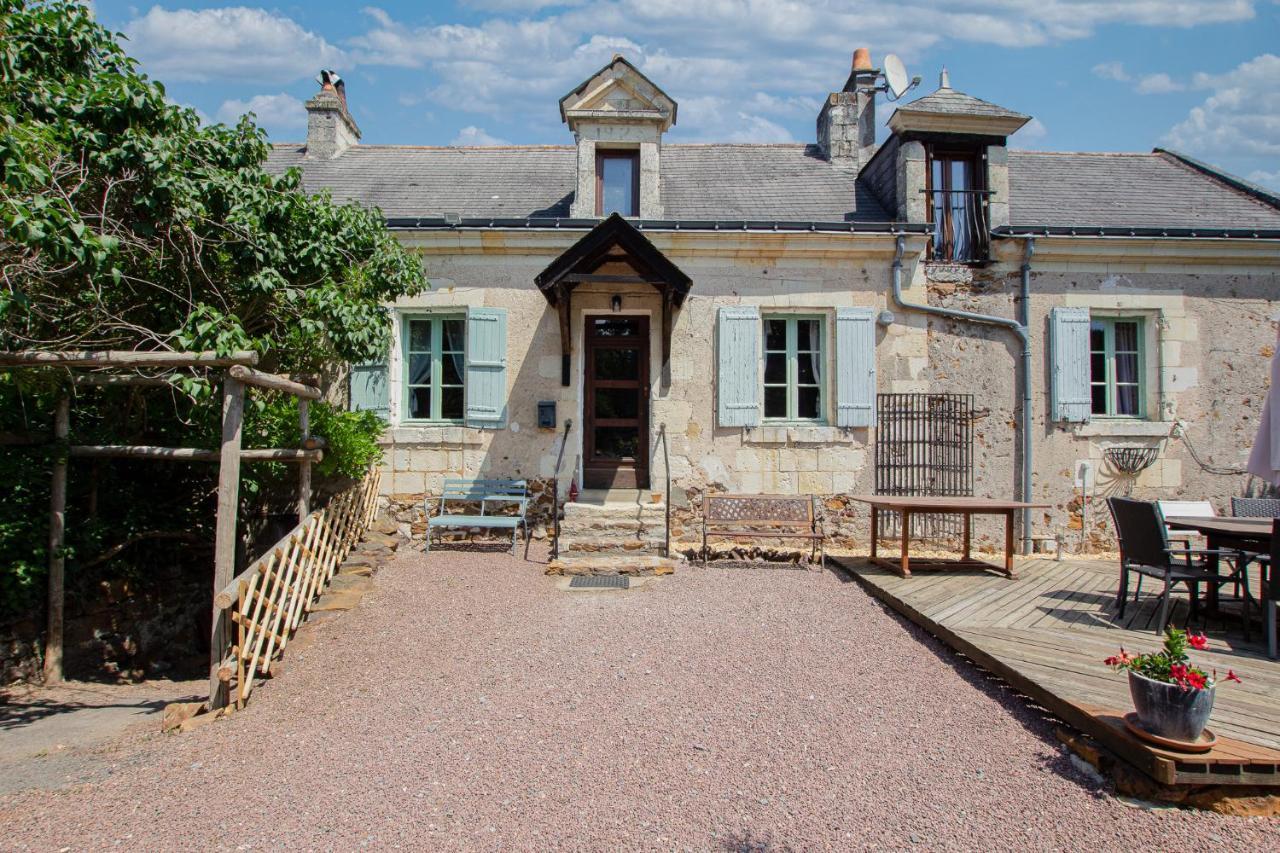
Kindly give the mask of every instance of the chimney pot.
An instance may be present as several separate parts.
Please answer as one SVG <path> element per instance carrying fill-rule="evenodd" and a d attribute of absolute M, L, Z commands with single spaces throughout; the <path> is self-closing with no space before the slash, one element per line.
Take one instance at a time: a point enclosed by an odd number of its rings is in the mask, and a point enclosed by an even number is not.
<path fill-rule="evenodd" d="M 874 70 L 869 49 L 865 47 L 861 47 L 856 49 L 853 55 L 852 68 L 853 72 Z"/>

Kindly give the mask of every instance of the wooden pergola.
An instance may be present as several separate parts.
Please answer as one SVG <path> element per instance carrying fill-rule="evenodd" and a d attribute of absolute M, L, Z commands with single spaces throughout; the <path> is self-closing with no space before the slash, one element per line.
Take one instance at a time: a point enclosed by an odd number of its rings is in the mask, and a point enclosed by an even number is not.
<path fill-rule="evenodd" d="M 64 577 L 65 513 L 69 458 L 140 459 L 158 461 L 214 462 L 219 464 L 213 586 L 214 596 L 231 582 L 235 573 L 240 471 L 241 461 L 291 462 L 299 465 L 297 511 L 301 522 L 310 513 L 311 465 L 323 459 L 324 438 L 309 435 L 309 401 L 321 398 L 321 389 L 279 375 L 258 371 L 258 353 L 245 351 L 224 355 L 206 352 L 73 351 L 61 352 L 20 351 L 0 354 L 0 369 L 57 368 L 100 371 L 73 376 L 71 387 L 165 387 L 171 384 L 167 375 L 118 372 L 126 370 L 222 369 L 222 428 L 220 449 L 126 445 L 70 445 L 70 393 L 61 395 L 55 407 L 53 441 L 67 450 L 57 455 L 52 470 L 49 535 L 48 615 L 44 667 L 47 684 L 63 680 Z M 298 399 L 302 448 L 243 449 L 242 444 L 245 386 L 283 392 Z M 225 686 L 218 673 L 229 633 L 224 610 L 215 605 L 212 609 L 210 680 L 211 707 L 225 703 Z"/>

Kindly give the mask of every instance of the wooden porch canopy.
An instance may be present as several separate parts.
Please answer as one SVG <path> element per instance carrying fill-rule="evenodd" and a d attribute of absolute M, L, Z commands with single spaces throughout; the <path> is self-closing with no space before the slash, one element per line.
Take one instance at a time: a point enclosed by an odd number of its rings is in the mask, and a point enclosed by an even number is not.
<path fill-rule="evenodd" d="M 637 229 L 620 215 L 614 213 L 595 227 L 561 255 L 534 279 L 546 300 L 558 311 L 562 354 L 562 386 L 570 385 L 571 325 L 571 294 L 578 285 L 587 283 L 646 284 L 654 286 L 662 297 L 662 386 L 668 388 L 671 332 L 673 312 L 683 305 L 692 284 L 691 279 L 678 268 Z"/>

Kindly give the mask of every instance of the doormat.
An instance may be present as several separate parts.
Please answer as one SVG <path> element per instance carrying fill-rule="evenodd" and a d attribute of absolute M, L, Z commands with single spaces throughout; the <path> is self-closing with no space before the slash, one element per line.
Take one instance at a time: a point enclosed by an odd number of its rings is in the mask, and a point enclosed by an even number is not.
<path fill-rule="evenodd" d="M 579 575 L 571 578 L 569 587 L 575 589 L 629 589 L 630 576 L 620 575 L 605 575 L 583 576 Z"/>

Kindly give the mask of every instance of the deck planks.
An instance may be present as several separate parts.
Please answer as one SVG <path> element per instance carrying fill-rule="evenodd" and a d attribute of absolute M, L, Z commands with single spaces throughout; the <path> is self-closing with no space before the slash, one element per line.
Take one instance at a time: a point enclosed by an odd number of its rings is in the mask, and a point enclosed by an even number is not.
<path fill-rule="evenodd" d="M 1232 603 L 1215 615 L 1201 613 L 1191 626 L 1210 635 L 1211 649 L 1194 657 L 1204 668 L 1235 669 L 1246 681 L 1219 685 L 1211 725 L 1223 744 L 1206 756 L 1183 756 L 1152 748 L 1126 734 L 1105 711 L 1124 712 L 1131 708 L 1126 676 L 1111 672 L 1101 661 L 1123 646 L 1131 652 L 1152 650 L 1161 642 L 1154 632 L 1158 617 L 1158 583 L 1147 583 L 1137 602 L 1130 600 L 1121 619 L 1115 600 L 1118 571 L 1113 562 L 1019 560 L 1016 581 L 982 571 L 914 574 L 906 578 L 853 557 L 838 559 L 875 596 L 1040 702 L 1067 722 L 1090 733 L 1165 784 L 1221 783 L 1280 784 L 1280 662 L 1267 660 L 1258 623 L 1247 641 Z M 1191 614 L 1185 592 L 1176 599 L 1172 617 L 1175 625 L 1186 625 Z"/>

